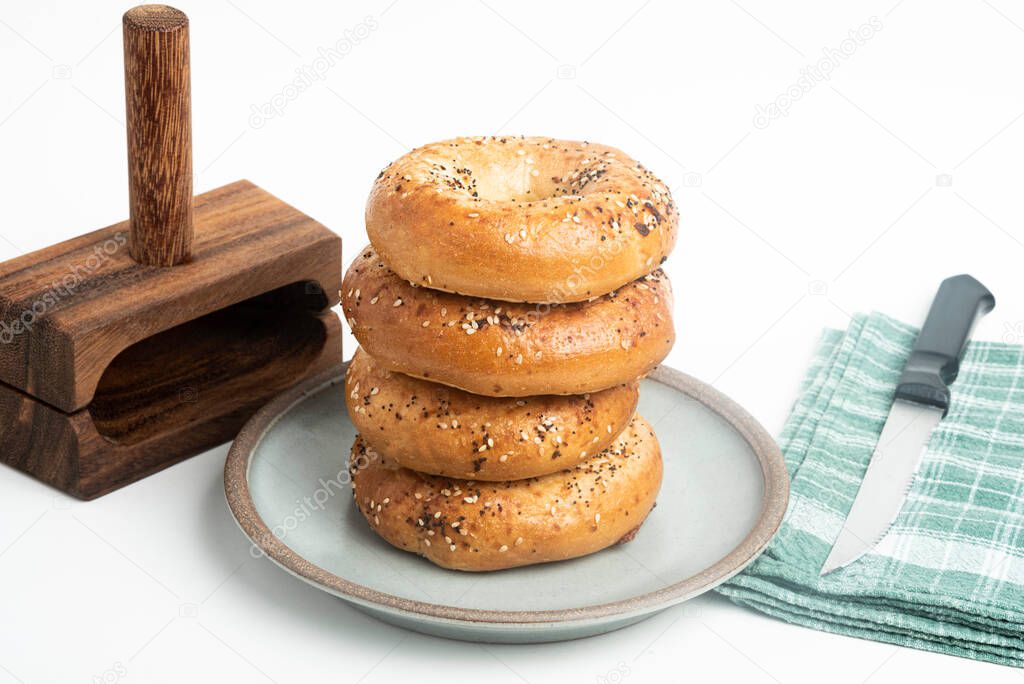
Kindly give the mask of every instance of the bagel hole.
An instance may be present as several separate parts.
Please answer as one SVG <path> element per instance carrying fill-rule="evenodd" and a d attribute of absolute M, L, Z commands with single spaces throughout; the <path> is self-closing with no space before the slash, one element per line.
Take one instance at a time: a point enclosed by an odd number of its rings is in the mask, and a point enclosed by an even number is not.
<path fill-rule="evenodd" d="M 99 434 L 109 442 L 129 446 L 192 424 L 198 429 L 214 429 L 234 433 L 249 414 L 300 377 L 319 358 L 327 340 L 327 327 L 318 315 L 327 305 L 328 299 L 316 283 L 299 282 L 270 291 L 161 332 L 126 348 L 112 360 L 102 375 L 88 410 Z"/>
<path fill-rule="evenodd" d="M 518 157 L 513 160 L 494 162 L 473 169 L 473 174 L 480 199 L 502 202 L 509 201 L 529 202 L 540 201 L 561 195 L 556 181 L 552 180 L 551 173 L 544 174 L 535 163 L 528 163 L 524 157 Z M 535 176 L 533 170 L 539 172 Z"/>

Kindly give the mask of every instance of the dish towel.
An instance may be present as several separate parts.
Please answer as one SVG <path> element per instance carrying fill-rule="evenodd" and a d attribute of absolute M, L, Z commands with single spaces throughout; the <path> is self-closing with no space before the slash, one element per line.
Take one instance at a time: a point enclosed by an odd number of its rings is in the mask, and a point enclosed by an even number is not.
<path fill-rule="evenodd" d="M 791 622 L 822 630 L 1019 667 L 1024 666 L 1024 347 L 1009 343 L 971 342 L 952 390 L 951 410 L 935 430 L 903 507 L 891 529 L 873 550 L 852 564 L 819 578 L 819 573 L 850 508 L 885 421 L 899 376 L 919 330 L 877 313 L 853 317 L 848 331 L 826 330 L 779 442 L 791 477 L 791 497 L 782 526 L 761 557 L 719 591 L 736 602 Z"/>

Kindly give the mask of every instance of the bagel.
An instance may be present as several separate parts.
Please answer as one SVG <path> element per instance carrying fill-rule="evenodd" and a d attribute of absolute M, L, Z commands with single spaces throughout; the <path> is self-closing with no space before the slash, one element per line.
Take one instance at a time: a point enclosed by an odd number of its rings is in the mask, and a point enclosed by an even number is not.
<path fill-rule="evenodd" d="M 370 448 L 388 454 L 398 465 L 428 474 L 488 481 L 516 480 L 548 474 L 574 465 L 606 448 L 629 422 L 635 411 L 639 393 L 636 381 L 591 394 L 562 396 L 546 395 L 518 399 L 485 397 L 394 372 L 382 367 L 368 354 L 357 348 L 346 374 L 346 401 L 351 420 Z"/>
<path fill-rule="evenodd" d="M 672 297 L 668 280 L 660 270 L 632 282 L 617 291 L 587 302 L 552 305 L 520 304 L 481 300 L 415 286 L 393 273 L 369 246 L 356 257 L 346 274 L 341 292 L 344 313 L 357 340 L 380 364 L 392 370 L 488 396 L 529 396 L 543 394 L 584 394 L 630 382 L 650 371 L 666 356 L 675 339 L 671 317 Z"/>
<path fill-rule="evenodd" d="M 485 571 L 567 559 L 585 555 L 631 539 L 652 508 L 661 483 L 662 465 L 659 446 L 651 427 L 638 415 L 609 448 L 572 468 L 538 478 L 514 481 L 484 483 L 426 475 L 398 466 L 390 456 L 374 451 L 358 436 L 353 446 L 350 467 L 355 503 L 373 530 L 397 548 L 419 554 L 441 567 L 469 571 Z"/>
<path fill-rule="evenodd" d="M 521 302 L 573 302 L 605 294 L 657 269 L 675 244 L 679 217 L 668 188 L 643 166 L 615 148 L 597 144 L 538 137 L 479 137 L 441 141 L 415 149 L 383 169 L 373 185 L 364 216 L 370 241 L 400 277 L 426 287 L 478 297 Z"/>

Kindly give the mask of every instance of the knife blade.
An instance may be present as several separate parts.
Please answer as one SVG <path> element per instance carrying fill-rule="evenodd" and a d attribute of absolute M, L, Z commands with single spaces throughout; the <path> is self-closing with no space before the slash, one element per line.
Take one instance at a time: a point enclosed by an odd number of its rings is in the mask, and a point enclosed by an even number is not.
<path fill-rule="evenodd" d="M 995 300 L 991 292 L 971 276 L 965 274 L 948 278 L 942 282 L 902 372 L 888 416 L 846 520 L 820 572 L 822 576 L 850 564 L 872 549 L 884 537 L 901 510 L 934 429 L 948 412 L 950 401 L 949 387 L 957 377 L 960 362 L 973 329 L 978 320 L 994 308 Z"/>

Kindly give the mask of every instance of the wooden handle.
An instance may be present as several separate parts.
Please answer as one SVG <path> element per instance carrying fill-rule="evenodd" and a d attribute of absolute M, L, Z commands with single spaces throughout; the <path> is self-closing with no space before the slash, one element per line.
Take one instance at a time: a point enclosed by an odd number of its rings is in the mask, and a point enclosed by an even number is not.
<path fill-rule="evenodd" d="M 193 239 L 191 113 L 188 18 L 182 11 L 164 5 L 141 5 L 130 10 L 123 15 L 124 52 L 130 207 L 129 252 L 138 263 L 156 266 L 171 266 L 190 259 Z"/>

